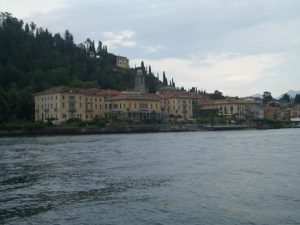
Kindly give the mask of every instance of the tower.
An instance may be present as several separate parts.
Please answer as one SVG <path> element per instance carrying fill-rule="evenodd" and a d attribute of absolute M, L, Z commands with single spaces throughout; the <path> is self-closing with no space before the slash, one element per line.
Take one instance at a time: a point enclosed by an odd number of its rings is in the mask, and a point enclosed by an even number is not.
<path fill-rule="evenodd" d="M 135 79 L 135 91 L 140 92 L 146 93 L 145 92 L 145 78 L 143 73 L 141 69 L 139 69 L 136 74 Z"/>

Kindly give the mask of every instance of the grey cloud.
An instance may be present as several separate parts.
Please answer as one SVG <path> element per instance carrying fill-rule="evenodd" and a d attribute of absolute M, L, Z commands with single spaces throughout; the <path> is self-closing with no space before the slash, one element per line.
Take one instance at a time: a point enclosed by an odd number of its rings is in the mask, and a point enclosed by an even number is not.
<path fill-rule="evenodd" d="M 100 0 L 102 1 L 69 1 L 68 7 L 53 11 L 49 18 L 57 18 L 53 24 L 51 20 L 47 21 L 48 15 L 41 14 L 32 18 L 32 20 L 43 21 L 43 25 L 48 27 L 52 30 L 61 32 L 68 28 L 73 33 L 77 42 L 82 42 L 88 37 L 98 40 L 103 40 L 102 32 L 112 32 L 116 33 L 128 30 L 135 32 L 135 37 L 137 44 L 139 57 L 156 57 L 179 56 L 183 57 L 202 52 L 212 51 L 216 48 L 231 48 L 231 43 L 227 40 L 231 33 L 238 34 L 238 30 L 254 27 L 267 22 L 278 22 L 291 19 L 297 16 L 300 9 L 300 2 L 295 0 L 288 0 L 284 1 L 276 0 L 254 0 L 250 1 L 246 0 L 228 0 L 194 1 L 190 0 L 174 1 L 167 0 L 158 2 L 158 1 L 139 0 L 123 1 L 121 0 L 109 1 Z M 160 45 L 166 47 L 158 54 L 152 54 L 148 51 L 145 51 L 145 46 Z M 118 51 L 127 53 L 129 57 L 134 57 L 137 53 L 136 49 L 128 49 L 119 45 Z M 240 38 L 237 35 L 235 39 Z"/>

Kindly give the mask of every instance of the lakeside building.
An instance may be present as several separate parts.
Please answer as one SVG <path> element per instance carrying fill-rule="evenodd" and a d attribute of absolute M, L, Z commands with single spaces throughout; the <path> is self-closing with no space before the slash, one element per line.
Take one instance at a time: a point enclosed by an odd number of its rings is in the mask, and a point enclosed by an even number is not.
<path fill-rule="evenodd" d="M 121 68 L 129 69 L 130 68 L 129 63 L 129 59 L 126 57 L 121 56 L 117 56 L 116 59 L 116 65 Z"/>
<path fill-rule="evenodd" d="M 291 118 L 300 118 L 300 104 L 296 104 L 292 106 L 291 113 Z"/>
<path fill-rule="evenodd" d="M 292 125 L 296 127 L 300 127 L 300 104 L 296 104 L 292 106 L 291 113 L 291 119 Z"/>
<path fill-rule="evenodd" d="M 248 118 L 257 119 L 263 119 L 264 117 L 264 106 L 263 106 L 261 101 L 258 101 L 252 98 L 244 98 L 228 97 L 224 99 L 211 100 L 213 99 L 205 99 L 200 107 L 200 110 L 214 109 L 218 110 L 218 116 L 235 121 L 238 120 L 244 120 Z"/>
<path fill-rule="evenodd" d="M 271 101 L 273 102 L 269 102 L 265 107 L 265 112 L 264 114 L 265 118 L 269 119 L 273 119 L 288 120 L 291 118 L 292 114 L 292 109 L 289 107 L 283 106 L 278 103 L 279 102 Z"/>
<path fill-rule="evenodd" d="M 162 111 L 166 113 L 171 117 L 177 117 L 182 118 L 186 120 L 188 119 L 192 119 L 193 115 L 193 104 L 195 99 L 197 99 L 194 94 L 185 92 L 174 92 L 162 91 L 158 91 L 156 94 L 161 100 Z"/>
<path fill-rule="evenodd" d="M 244 102 L 239 99 L 231 97 L 227 97 L 229 98 L 213 100 L 211 99 L 206 99 L 206 101 L 204 101 L 202 106 L 201 109 L 217 109 L 218 111 L 218 115 L 221 117 L 228 119 L 236 120 L 241 119 L 245 119 L 246 117 L 246 107 Z"/>
<path fill-rule="evenodd" d="M 139 92 L 121 92 L 120 95 L 110 98 L 109 103 L 106 103 L 112 106 L 108 108 L 107 112 L 107 116 L 112 117 L 123 119 L 132 119 L 137 120 L 149 118 L 166 118 L 167 114 L 162 111 L 161 102 L 160 98 L 156 95 L 147 93 Z"/>
<path fill-rule="evenodd" d="M 57 122 L 60 123 L 72 118 L 78 118 L 84 120 L 92 120 L 93 118 L 100 117 L 100 118 L 105 116 L 105 96 L 113 94 L 118 94 L 114 90 L 112 94 L 112 92 L 107 90 L 102 90 L 97 88 L 85 89 L 73 88 L 66 86 L 60 86 L 58 87 L 54 87 L 41 92 L 35 94 L 35 120 L 46 120 L 51 118 L 56 119 Z"/>
<path fill-rule="evenodd" d="M 193 118 L 195 106 L 202 105 L 203 97 L 195 92 L 183 92 L 173 88 L 166 88 L 159 91 L 154 94 L 146 93 L 145 82 L 145 78 L 143 72 L 139 69 L 136 74 L 135 79 L 135 85 L 134 90 L 121 92 L 113 90 L 104 90 L 96 88 L 86 89 L 64 86 L 54 87 L 35 94 L 35 120 L 46 120 L 52 118 L 58 123 L 64 122 L 72 118 L 78 118 L 82 120 L 91 120 L 95 118 L 112 117 L 114 118 L 139 120 L 149 118 L 158 118 L 162 119 L 169 118 L 181 118 L 184 120 L 189 120 Z"/>

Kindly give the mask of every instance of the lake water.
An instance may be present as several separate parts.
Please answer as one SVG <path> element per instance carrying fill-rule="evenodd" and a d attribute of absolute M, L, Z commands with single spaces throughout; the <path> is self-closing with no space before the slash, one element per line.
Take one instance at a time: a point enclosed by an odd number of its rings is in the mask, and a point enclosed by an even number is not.
<path fill-rule="evenodd" d="M 103 135 L 35 137 L 0 138 L 0 224 L 118 224 L 122 225 L 153 224 L 226 224 L 230 225 L 255 224 L 300 224 L 300 129 L 281 129 L 279 130 L 261 130 L 214 132 L 192 132 L 170 133 Z"/>

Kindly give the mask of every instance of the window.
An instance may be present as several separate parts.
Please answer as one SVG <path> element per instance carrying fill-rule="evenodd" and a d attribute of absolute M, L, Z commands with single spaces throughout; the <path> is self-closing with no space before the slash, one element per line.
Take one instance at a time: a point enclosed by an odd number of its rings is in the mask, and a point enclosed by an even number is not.
<path fill-rule="evenodd" d="M 64 94 L 62 97 L 63 101 L 64 99 Z"/>
<path fill-rule="evenodd" d="M 65 106 L 64 101 L 62 104 L 62 108 L 66 107 Z"/>
<path fill-rule="evenodd" d="M 69 109 L 75 109 L 75 102 L 69 102 Z"/>
<path fill-rule="evenodd" d="M 140 106 L 140 110 L 142 110 L 145 109 L 143 110 L 148 109 L 148 104 L 146 103 L 140 103 L 139 108 Z"/>

